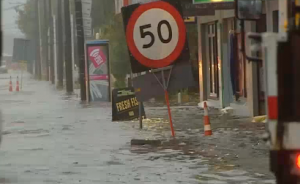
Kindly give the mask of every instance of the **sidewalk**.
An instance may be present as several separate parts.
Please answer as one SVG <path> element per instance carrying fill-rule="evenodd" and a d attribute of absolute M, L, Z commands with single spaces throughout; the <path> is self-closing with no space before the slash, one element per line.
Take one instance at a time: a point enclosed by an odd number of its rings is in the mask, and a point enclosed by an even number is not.
<path fill-rule="evenodd" d="M 209 159 L 209 163 L 213 165 L 214 169 L 222 171 L 238 170 L 242 169 L 256 176 L 263 178 L 272 182 L 273 174 L 269 172 L 269 152 L 268 148 L 261 138 L 265 130 L 266 123 L 252 123 L 250 118 L 243 118 L 228 116 L 221 116 L 218 109 L 210 108 L 209 113 L 213 132 L 213 136 L 207 137 L 204 136 L 204 131 L 203 118 L 204 110 L 194 106 L 176 106 L 172 108 L 173 122 L 176 133 L 176 139 L 171 138 L 171 134 L 166 107 L 146 107 L 146 115 L 148 119 L 144 120 L 144 128 L 141 132 L 147 132 L 149 131 L 154 133 L 153 139 L 159 139 L 163 140 L 163 146 L 151 150 L 172 149 L 180 150 L 186 154 L 198 155 Z M 140 124 L 136 121 L 134 121 L 134 128 L 138 129 Z"/>

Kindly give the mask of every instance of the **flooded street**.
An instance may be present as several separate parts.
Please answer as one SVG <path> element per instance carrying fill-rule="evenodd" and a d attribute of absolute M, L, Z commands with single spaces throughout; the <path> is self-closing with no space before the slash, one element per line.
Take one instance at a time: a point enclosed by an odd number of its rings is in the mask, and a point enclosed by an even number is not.
<path fill-rule="evenodd" d="M 23 89 L 20 93 L 8 91 L 9 74 L 0 76 L 0 102 L 4 123 L 4 136 L 0 151 L 0 183 L 29 184 L 74 184 L 78 183 L 89 184 L 109 183 L 118 184 L 122 183 L 131 184 L 147 183 L 152 184 L 173 184 L 177 183 L 202 184 L 269 184 L 274 183 L 273 179 L 258 173 L 253 173 L 246 170 L 229 167 L 231 163 L 226 164 L 230 169 L 219 169 L 204 155 L 187 154 L 180 150 L 175 150 L 170 147 L 164 149 L 160 148 L 155 151 L 140 151 L 146 147 L 131 147 L 130 142 L 132 138 L 145 138 L 154 136 L 152 131 L 139 131 L 131 126 L 133 124 L 120 122 L 115 123 L 111 122 L 111 105 L 106 103 L 89 106 L 80 104 L 76 96 L 67 97 L 63 92 L 58 92 L 47 82 L 41 82 L 30 79 L 29 75 L 24 76 Z M 14 90 L 17 74 L 12 74 Z"/>

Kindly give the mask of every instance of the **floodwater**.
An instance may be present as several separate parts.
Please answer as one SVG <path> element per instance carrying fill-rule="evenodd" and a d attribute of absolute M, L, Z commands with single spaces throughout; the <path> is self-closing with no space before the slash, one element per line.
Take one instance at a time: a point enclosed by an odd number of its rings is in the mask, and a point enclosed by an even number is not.
<path fill-rule="evenodd" d="M 161 149 L 154 152 L 139 152 L 140 147 L 131 147 L 130 142 L 132 138 L 143 138 L 151 136 L 151 132 L 139 131 L 126 123 L 120 122 L 111 122 L 111 109 L 110 104 L 103 103 L 92 106 L 80 104 L 77 96 L 67 96 L 62 92 L 57 91 L 49 82 L 32 80 L 29 75 L 25 75 L 21 92 L 8 92 L 9 75 L 13 77 L 13 86 L 15 90 L 16 77 L 20 74 L 16 72 L 9 74 L 0 74 L 0 107 L 3 115 L 4 129 L 4 135 L 0 150 L 0 183 L 29 184 L 74 184 L 78 183 L 89 184 L 110 184 L 118 184 L 122 183 L 129 184 L 139 184 L 143 183 L 154 184 L 175 184 L 179 183 L 192 184 L 239 184 L 274 183 L 274 181 L 262 177 L 258 174 L 254 175 L 242 170 L 216 170 L 205 156 L 194 156 L 186 154 L 179 150 L 167 149 Z"/>

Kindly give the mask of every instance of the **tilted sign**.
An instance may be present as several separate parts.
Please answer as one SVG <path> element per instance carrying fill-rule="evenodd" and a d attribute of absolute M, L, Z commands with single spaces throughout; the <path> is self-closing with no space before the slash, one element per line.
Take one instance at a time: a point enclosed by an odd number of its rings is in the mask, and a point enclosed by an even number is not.
<path fill-rule="evenodd" d="M 154 97 L 163 96 L 164 94 L 164 90 L 161 86 L 161 84 L 156 80 L 162 81 L 162 75 L 157 74 L 153 73 L 147 73 L 147 74 L 139 76 L 133 79 L 133 85 L 136 90 L 136 95 L 138 100 L 141 101 L 145 101 L 150 99 Z M 177 64 L 173 67 L 172 71 L 167 71 L 163 74 L 166 80 L 170 74 L 169 82 L 168 91 L 169 92 L 175 92 L 182 89 L 189 87 L 193 87 L 197 85 L 193 77 L 191 65 L 187 62 L 182 62 Z"/>
<path fill-rule="evenodd" d="M 127 44 L 130 53 L 132 73 L 136 73 L 146 71 L 155 68 L 162 68 L 184 60 L 188 60 L 189 56 L 189 51 L 187 42 L 186 29 L 182 14 L 182 9 L 180 1 L 168 0 L 158 1 L 143 4 L 136 4 L 128 6 L 122 8 L 122 12 L 126 35 Z"/>
<path fill-rule="evenodd" d="M 134 89 L 132 88 L 124 88 L 122 89 L 114 89 L 112 92 L 112 120 L 115 121 L 126 120 L 130 120 L 135 119 L 139 117 L 139 103 L 135 95 Z M 146 117 L 145 116 L 145 112 L 143 107 L 142 109 L 142 116 Z"/>
<path fill-rule="evenodd" d="M 31 40 L 19 38 L 15 38 L 14 40 L 13 51 L 13 56 L 12 61 L 15 62 L 30 62 L 34 60 L 35 60 L 35 55 L 34 42 L 31 41 Z"/>

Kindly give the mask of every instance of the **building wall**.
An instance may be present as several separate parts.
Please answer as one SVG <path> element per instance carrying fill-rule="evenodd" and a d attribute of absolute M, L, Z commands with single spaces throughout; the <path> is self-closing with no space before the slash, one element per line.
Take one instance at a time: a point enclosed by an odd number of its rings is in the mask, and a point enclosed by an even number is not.
<path fill-rule="evenodd" d="M 265 1 L 264 12 L 266 13 L 267 17 L 267 31 L 274 32 L 275 32 L 273 24 L 274 23 L 273 16 L 274 11 L 278 10 L 279 9 L 278 4 L 278 0 L 273 0 L 275 1 Z"/>
<path fill-rule="evenodd" d="M 217 21 L 217 40 L 218 54 L 219 76 L 219 102 L 218 107 L 224 107 L 229 105 L 224 103 L 224 99 L 226 99 L 230 90 L 227 89 L 231 87 L 228 84 L 228 75 L 225 76 L 224 73 L 229 73 L 224 71 L 224 69 L 228 69 L 228 61 L 229 63 L 228 54 L 228 41 L 227 37 L 228 33 L 224 32 L 224 26 L 226 29 L 226 19 L 234 17 L 234 10 L 217 10 L 214 16 L 204 16 L 198 17 L 198 24 L 199 40 L 198 44 L 199 52 L 199 73 L 200 95 L 200 100 L 203 101 L 208 100 L 210 87 L 209 80 L 208 55 L 208 50 L 207 29 L 206 24 L 212 22 Z"/>
<path fill-rule="evenodd" d="M 230 72 L 229 52 L 230 52 L 228 35 L 229 23 L 230 18 L 236 17 L 235 16 L 234 10 L 217 10 L 214 16 L 204 16 L 198 17 L 198 27 L 199 39 L 198 43 L 199 51 L 199 69 L 200 101 L 205 101 L 209 100 L 209 71 L 207 59 L 207 50 L 208 46 L 207 39 L 207 33 L 206 24 L 210 22 L 217 21 L 218 37 L 218 53 L 220 60 L 219 62 L 221 75 L 220 76 L 221 80 L 219 80 L 220 95 L 218 100 L 214 100 L 214 105 L 223 108 L 229 106 L 235 106 L 238 111 L 240 111 L 239 115 L 254 116 L 258 115 L 259 111 L 258 70 L 258 64 L 254 62 L 250 62 L 246 61 L 246 87 L 247 97 L 240 107 L 236 106 L 238 103 L 233 103 L 231 98 L 233 94 L 231 89 Z M 266 2 L 263 10 L 266 15 L 267 27 L 267 31 L 276 31 L 277 27 L 276 22 L 276 10 L 278 10 L 278 0 Z M 256 32 L 256 21 L 245 21 L 245 32 Z M 250 44 L 246 38 L 245 48 L 247 55 L 251 57 Z M 239 22 L 237 22 L 237 31 L 239 31 Z"/>
<path fill-rule="evenodd" d="M 237 103 L 234 103 L 233 94 L 230 75 L 230 64 L 229 55 L 230 51 L 229 42 L 229 31 L 232 26 L 230 22 L 235 16 L 234 10 L 219 10 L 215 12 L 215 16 L 206 16 L 198 17 L 199 44 L 199 65 L 200 97 L 200 101 L 204 101 L 209 100 L 209 74 L 207 50 L 208 45 L 206 36 L 207 34 L 206 24 L 210 22 L 217 21 L 218 39 L 217 37 L 219 64 L 219 88 L 220 92 L 219 99 L 214 101 L 213 105 L 220 108 L 224 108 L 230 106 L 234 106 L 236 107 Z M 258 92 L 257 87 L 258 83 L 257 78 L 257 63 L 252 63 L 246 62 L 246 84 L 247 98 L 241 98 L 241 106 L 236 108 L 239 112 L 237 114 L 245 116 L 253 116 L 257 114 L 258 104 Z M 246 21 L 245 26 L 245 32 L 255 31 L 255 23 Z M 249 45 L 250 44 L 246 43 L 246 50 L 249 55 Z M 239 26 L 239 21 L 235 23 Z"/>

